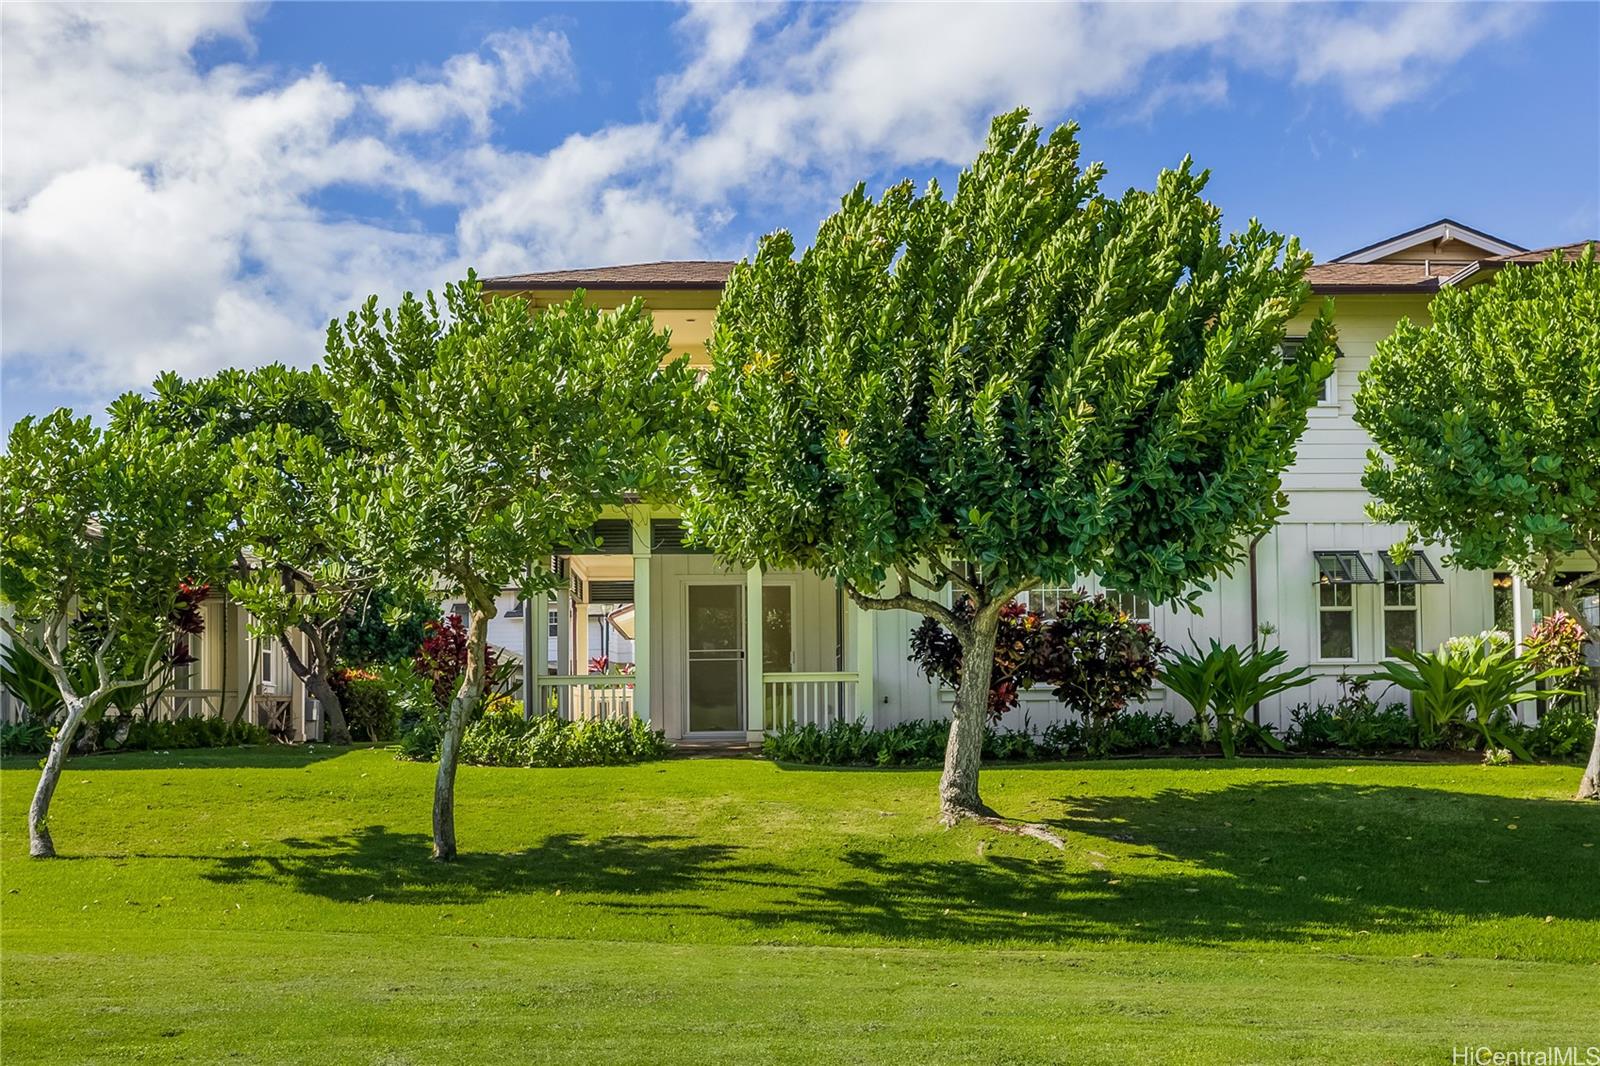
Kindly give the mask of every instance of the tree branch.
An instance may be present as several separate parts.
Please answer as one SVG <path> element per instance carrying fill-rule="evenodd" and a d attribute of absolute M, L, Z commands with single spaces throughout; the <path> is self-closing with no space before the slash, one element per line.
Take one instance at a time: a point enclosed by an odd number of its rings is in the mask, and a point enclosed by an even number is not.
<path fill-rule="evenodd" d="M 886 597 L 870 595 L 861 591 L 851 582 L 847 581 L 844 586 L 850 599 L 860 607 L 869 610 L 888 610 L 901 609 L 923 614 L 934 618 L 953 631 L 962 632 L 968 627 L 949 608 L 935 601 L 911 593 L 904 583 L 899 594 Z"/>

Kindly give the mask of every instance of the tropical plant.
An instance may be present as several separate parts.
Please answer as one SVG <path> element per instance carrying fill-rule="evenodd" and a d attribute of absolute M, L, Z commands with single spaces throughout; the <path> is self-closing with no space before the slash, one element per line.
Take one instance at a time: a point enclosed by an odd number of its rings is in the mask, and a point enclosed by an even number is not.
<path fill-rule="evenodd" d="M 522 298 L 487 299 L 474 275 L 445 289 L 443 303 L 406 295 L 397 308 L 380 314 L 375 297 L 328 330 L 325 389 L 357 469 L 338 511 L 358 561 L 390 589 L 412 589 L 466 602 L 464 667 L 443 722 L 433 804 L 433 854 L 444 861 L 455 857 L 454 788 L 462 738 L 488 684 L 488 626 L 501 590 L 515 586 L 525 598 L 558 588 L 563 579 L 548 566 L 528 564 L 587 540 L 604 507 L 634 494 L 659 495 L 684 466 L 676 454 L 694 380 L 683 359 L 677 360 L 639 301 L 603 314 L 578 294 L 564 304 L 536 311 Z"/>
<path fill-rule="evenodd" d="M 1213 638 L 1207 650 L 1195 643 L 1193 653 L 1177 650 L 1169 652 L 1161 667 L 1160 678 L 1164 685 L 1191 705 L 1202 742 L 1209 739 L 1209 729 L 1214 725 L 1218 742 L 1225 758 L 1235 758 L 1240 740 L 1248 740 L 1280 752 L 1287 748 L 1270 730 L 1254 722 L 1250 714 L 1259 703 L 1314 681 L 1306 666 L 1282 669 L 1289 655 L 1282 647 L 1264 651 L 1255 647 L 1224 646 Z"/>
<path fill-rule="evenodd" d="M 1592 245 L 1578 255 L 1554 253 L 1538 266 L 1500 268 L 1487 283 L 1445 286 L 1431 303 L 1426 326 L 1403 319 L 1377 349 L 1355 398 L 1356 416 L 1376 442 L 1363 481 L 1374 498 L 1373 518 L 1408 524 L 1408 540 L 1449 544 L 1445 562 L 1467 569 L 1510 569 L 1582 626 L 1589 641 L 1600 642 L 1600 624 L 1582 612 L 1583 599 L 1600 594 L 1600 339 L 1600 262 Z M 1577 795 L 1600 799 L 1600 735 L 1598 730 Z"/>
<path fill-rule="evenodd" d="M 222 572 L 230 555 L 216 449 L 208 433 L 175 433 L 145 417 L 123 413 L 139 401 L 126 397 L 111 405 L 113 428 L 104 430 L 62 408 L 42 418 L 24 417 L 13 426 L 0 467 L 0 598 L 10 611 L 0 613 L 0 627 L 13 645 L 46 667 L 62 703 L 55 712 L 53 736 L 29 811 L 30 854 L 41 858 L 56 854 L 48 823 L 50 807 L 64 762 L 84 721 L 98 717 L 115 699 L 143 691 L 170 667 L 174 652 L 173 619 L 184 610 L 182 582 L 205 583 Z"/>
<path fill-rule="evenodd" d="M 1476 730 L 1486 748 L 1506 748 L 1524 761 L 1532 756 L 1518 738 L 1512 711 L 1517 704 L 1542 697 L 1536 683 L 1573 674 L 1571 667 L 1538 671 L 1518 654 L 1508 634 L 1491 630 L 1480 634 L 1449 639 L 1430 654 L 1398 649 L 1366 680 L 1387 682 L 1410 693 L 1420 743 L 1426 747 L 1444 743 L 1452 729 Z"/>
<path fill-rule="evenodd" d="M 1186 161 L 1157 177 L 1154 188 L 1111 197 L 1100 192 L 1103 166 L 1080 166 L 1076 126 L 1061 126 L 1044 139 L 1018 110 L 995 119 L 984 147 L 948 199 L 936 182 L 919 195 L 908 181 L 872 201 L 857 185 L 800 256 L 789 233 L 772 234 L 728 278 L 711 338 L 706 417 L 695 430 L 696 485 L 683 506 L 692 537 L 740 565 L 807 568 L 840 579 L 853 603 L 867 610 L 909 610 L 935 619 L 955 636 L 964 662 L 990 663 L 1007 607 L 1019 593 L 1041 585 L 1068 586 L 1089 574 L 1158 602 L 1194 597 L 1282 513 L 1279 481 L 1334 357 L 1328 315 L 1313 320 L 1305 344 L 1283 351 L 1284 325 L 1310 299 L 1301 247 L 1257 224 L 1224 239 L 1218 209 L 1202 197 L 1208 176 Z M 977 783 L 992 685 L 982 671 L 966 671 L 958 687 L 939 794 L 942 821 L 991 816 Z M 970 616 L 949 606 L 966 597 Z"/>

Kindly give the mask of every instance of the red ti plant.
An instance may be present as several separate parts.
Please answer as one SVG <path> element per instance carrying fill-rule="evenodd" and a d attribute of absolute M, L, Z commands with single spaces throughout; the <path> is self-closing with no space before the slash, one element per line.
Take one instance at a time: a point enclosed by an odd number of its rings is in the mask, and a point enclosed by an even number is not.
<path fill-rule="evenodd" d="M 988 719 L 996 722 L 1017 706 L 1020 690 L 1049 684 L 1055 697 L 1093 722 L 1103 720 L 1145 697 L 1156 678 L 1162 645 L 1150 625 L 1133 619 L 1106 595 L 1065 594 L 1051 615 L 1030 611 L 1020 601 L 1002 607 L 989 684 Z M 925 675 L 952 687 L 959 686 L 962 668 L 960 646 L 954 635 L 929 617 L 912 633 L 911 656 Z M 964 598 L 952 608 L 959 618 L 971 615 L 971 603 Z"/>
<path fill-rule="evenodd" d="M 424 637 L 413 658 L 413 666 L 417 673 L 431 682 L 434 701 L 441 710 L 448 707 L 460 686 L 461 678 L 466 669 L 468 650 L 468 636 L 465 624 L 459 615 L 452 614 L 444 619 L 428 622 L 424 628 Z M 495 649 L 490 647 L 485 650 L 485 672 L 492 677 L 497 664 Z"/>

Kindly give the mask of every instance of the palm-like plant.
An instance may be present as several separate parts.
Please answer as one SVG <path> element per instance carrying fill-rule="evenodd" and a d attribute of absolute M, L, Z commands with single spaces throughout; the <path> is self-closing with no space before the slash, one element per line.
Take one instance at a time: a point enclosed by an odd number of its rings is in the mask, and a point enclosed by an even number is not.
<path fill-rule="evenodd" d="M 1275 751 L 1287 750 L 1280 739 L 1248 718 L 1252 706 L 1290 689 L 1310 684 L 1314 679 L 1304 666 L 1281 670 L 1289 655 L 1281 647 L 1263 651 L 1254 647 L 1223 646 L 1213 638 L 1207 650 L 1195 643 L 1194 652 L 1170 651 L 1164 661 L 1160 676 L 1161 682 L 1192 706 L 1202 741 L 1209 741 L 1209 727 L 1214 720 L 1217 738 L 1225 758 L 1234 758 L 1240 736 L 1249 736 Z"/>
<path fill-rule="evenodd" d="M 1487 747 L 1506 748 L 1523 761 L 1531 761 L 1530 755 L 1514 734 L 1511 715 L 1517 704 L 1555 695 L 1570 695 L 1568 689 L 1538 689 L 1536 683 L 1574 674 L 1574 667 L 1556 667 L 1540 670 L 1526 658 L 1519 656 L 1509 637 L 1493 630 L 1475 636 L 1452 638 L 1430 654 L 1399 649 L 1365 680 L 1387 682 L 1409 692 L 1420 745 L 1436 746 L 1453 725 L 1477 729 Z"/>

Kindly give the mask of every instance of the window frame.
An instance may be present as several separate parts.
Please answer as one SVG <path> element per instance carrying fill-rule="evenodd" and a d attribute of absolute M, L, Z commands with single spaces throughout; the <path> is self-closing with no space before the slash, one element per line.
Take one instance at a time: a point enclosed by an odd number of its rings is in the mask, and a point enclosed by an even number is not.
<path fill-rule="evenodd" d="M 1314 661 L 1320 663 L 1354 663 L 1360 661 L 1360 630 L 1358 606 L 1356 602 L 1356 582 L 1328 582 L 1315 583 L 1316 595 L 1315 601 L 1317 653 Z M 1348 618 L 1351 654 L 1347 657 L 1328 655 L 1325 650 L 1323 627 L 1325 616 L 1339 614 Z M 1336 600 L 1341 589 L 1348 590 L 1349 604 L 1324 604 L 1323 599 L 1323 589 L 1332 589 Z"/>
<path fill-rule="evenodd" d="M 1386 581 L 1382 583 L 1380 607 L 1383 641 L 1381 658 L 1391 658 L 1394 645 L 1389 636 L 1391 615 L 1411 614 L 1413 643 L 1408 651 L 1419 651 L 1424 645 L 1420 596 L 1420 582 Z M 1394 590 L 1402 601 L 1408 593 L 1412 603 L 1389 603 L 1390 590 Z"/>

